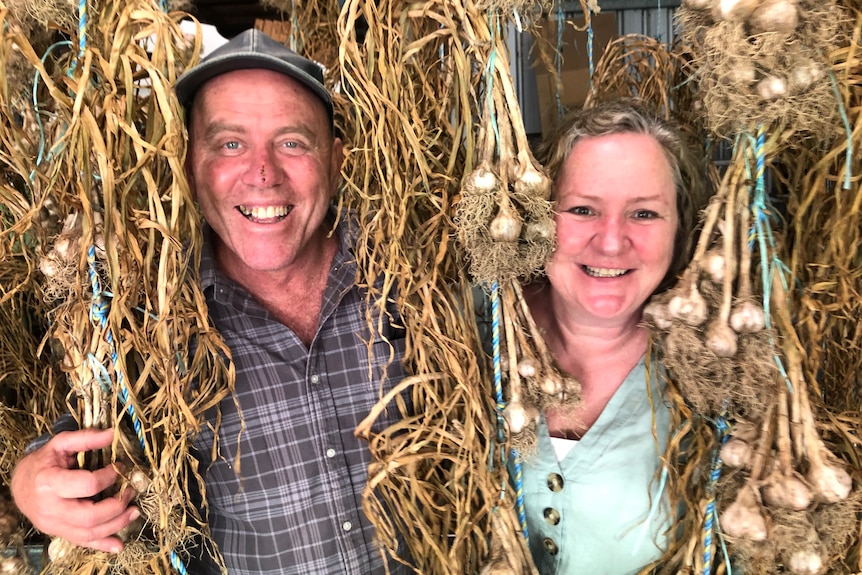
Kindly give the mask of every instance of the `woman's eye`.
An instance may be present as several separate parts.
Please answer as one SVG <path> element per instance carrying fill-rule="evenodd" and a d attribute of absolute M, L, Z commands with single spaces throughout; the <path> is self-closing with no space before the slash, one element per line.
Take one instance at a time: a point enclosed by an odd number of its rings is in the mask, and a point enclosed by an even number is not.
<path fill-rule="evenodd" d="M 637 210 L 633 216 L 637 219 L 653 219 L 658 217 L 657 212 L 650 210 Z"/>
<path fill-rule="evenodd" d="M 225 149 L 230 150 L 237 150 L 239 147 L 239 143 L 235 141 L 230 141 L 228 142 L 227 142 L 223 145 Z"/>
<path fill-rule="evenodd" d="M 579 215 L 583 216 L 592 215 L 592 211 L 589 207 L 583 206 L 575 206 L 567 210 L 567 212 L 575 215 Z"/>

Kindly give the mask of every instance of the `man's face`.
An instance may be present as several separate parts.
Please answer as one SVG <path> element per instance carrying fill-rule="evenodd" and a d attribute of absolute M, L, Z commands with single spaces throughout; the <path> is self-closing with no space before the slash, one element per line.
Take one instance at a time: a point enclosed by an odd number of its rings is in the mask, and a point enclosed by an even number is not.
<path fill-rule="evenodd" d="M 190 183 L 203 216 L 215 232 L 213 247 L 219 266 L 230 278 L 245 278 L 258 272 L 278 272 L 296 268 L 315 261 L 327 231 L 323 224 L 329 204 L 339 184 L 343 152 L 340 140 L 332 136 L 327 112 L 322 102 L 304 85 L 280 73 L 258 68 L 227 73 L 208 81 L 197 94 L 192 110 L 187 168 Z"/>

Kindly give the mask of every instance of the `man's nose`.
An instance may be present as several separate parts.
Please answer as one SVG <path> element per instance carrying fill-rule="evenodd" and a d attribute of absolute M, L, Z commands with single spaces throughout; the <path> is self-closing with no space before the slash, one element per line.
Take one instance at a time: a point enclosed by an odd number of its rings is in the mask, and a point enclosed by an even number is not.
<path fill-rule="evenodd" d="M 276 159 L 273 151 L 268 147 L 264 147 L 255 150 L 251 157 L 243 178 L 243 183 L 257 187 L 272 187 L 281 184 L 283 179 L 283 174 Z"/>

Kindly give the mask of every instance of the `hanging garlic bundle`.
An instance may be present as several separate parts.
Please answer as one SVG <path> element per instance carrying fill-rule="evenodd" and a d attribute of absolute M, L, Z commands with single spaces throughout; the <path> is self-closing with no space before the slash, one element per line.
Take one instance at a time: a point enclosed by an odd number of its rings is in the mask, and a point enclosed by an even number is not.
<path fill-rule="evenodd" d="M 575 407 L 580 400 L 580 385 L 574 378 L 562 374 L 557 367 L 529 310 L 520 285 L 515 279 L 504 284 L 500 290 L 501 310 L 505 331 L 503 363 L 504 376 L 508 384 L 507 404 L 503 411 L 511 437 L 512 447 L 526 457 L 535 446 L 535 433 L 539 414 L 549 407 Z"/>
<path fill-rule="evenodd" d="M 755 303 L 752 291 L 750 229 L 749 185 L 742 180 L 741 167 L 728 170 L 705 212 L 704 225 L 692 260 L 675 287 L 650 301 L 644 310 L 644 319 L 663 335 L 665 365 L 674 372 L 687 398 L 703 413 L 718 414 L 728 404 L 733 415 L 742 414 L 751 419 L 760 419 L 766 407 L 765 400 L 773 396 L 775 366 L 771 361 L 770 337 L 763 329 L 765 324 L 762 307 Z"/>
<path fill-rule="evenodd" d="M 505 45 L 499 34 L 493 34 L 494 49 L 493 64 L 487 72 L 486 84 L 491 92 L 482 99 L 485 103 L 479 140 L 479 156 L 475 169 L 464 176 L 455 216 L 461 243 L 469 258 L 471 275 L 477 283 L 501 282 L 514 278 L 528 279 L 540 271 L 555 245 L 555 232 L 550 199 L 551 181 L 532 155 L 525 133 L 519 104 L 514 89 L 505 52 Z"/>
<path fill-rule="evenodd" d="M 715 133 L 727 137 L 745 130 L 751 130 L 758 124 L 782 126 L 789 139 L 795 132 L 821 137 L 837 119 L 837 106 L 827 73 L 829 66 L 825 58 L 844 42 L 855 17 L 833 0 L 684 0 L 675 14 L 682 42 L 691 57 L 697 80 L 701 86 L 702 100 L 707 122 Z"/>
<path fill-rule="evenodd" d="M 753 426 L 743 421 L 735 427 L 720 452 L 725 465 L 739 468 L 747 477 L 741 487 L 727 481 L 722 490 L 736 491 L 733 501 L 721 511 L 721 527 L 735 552 L 744 558 L 742 565 L 753 562 L 774 572 L 782 565 L 785 572 L 801 575 L 817 575 L 827 569 L 835 553 L 840 552 L 855 529 L 855 519 L 859 496 L 854 493 L 848 467 L 827 448 L 818 431 L 809 397 L 808 385 L 802 373 L 799 346 L 791 320 L 782 277 L 776 270 L 772 277 L 772 305 L 778 325 L 786 336 L 782 348 L 786 364 L 786 379 L 777 372 L 775 404 L 769 408 L 760 424 L 760 432 L 755 435 Z"/>

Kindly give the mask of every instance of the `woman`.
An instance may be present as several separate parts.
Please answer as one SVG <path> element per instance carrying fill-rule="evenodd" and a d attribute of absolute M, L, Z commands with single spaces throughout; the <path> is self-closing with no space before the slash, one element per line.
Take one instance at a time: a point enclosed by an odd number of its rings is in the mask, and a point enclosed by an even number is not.
<path fill-rule="evenodd" d="M 522 462 L 523 486 L 531 551 L 540 573 L 615 575 L 634 573 L 660 557 L 671 519 L 666 505 L 661 507 L 657 474 L 667 441 L 669 422 L 668 411 L 661 399 L 659 378 L 647 357 L 650 332 L 641 324 L 643 306 L 653 294 L 669 286 L 686 264 L 702 195 L 697 169 L 679 131 L 634 100 L 619 100 L 580 110 L 563 119 L 557 131 L 541 146 L 538 156 L 553 180 L 558 246 L 546 266 L 546 278 L 523 289 L 531 311 L 560 369 L 581 381 L 582 401 L 576 409 L 546 411 L 540 421 L 536 451 Z"/>

